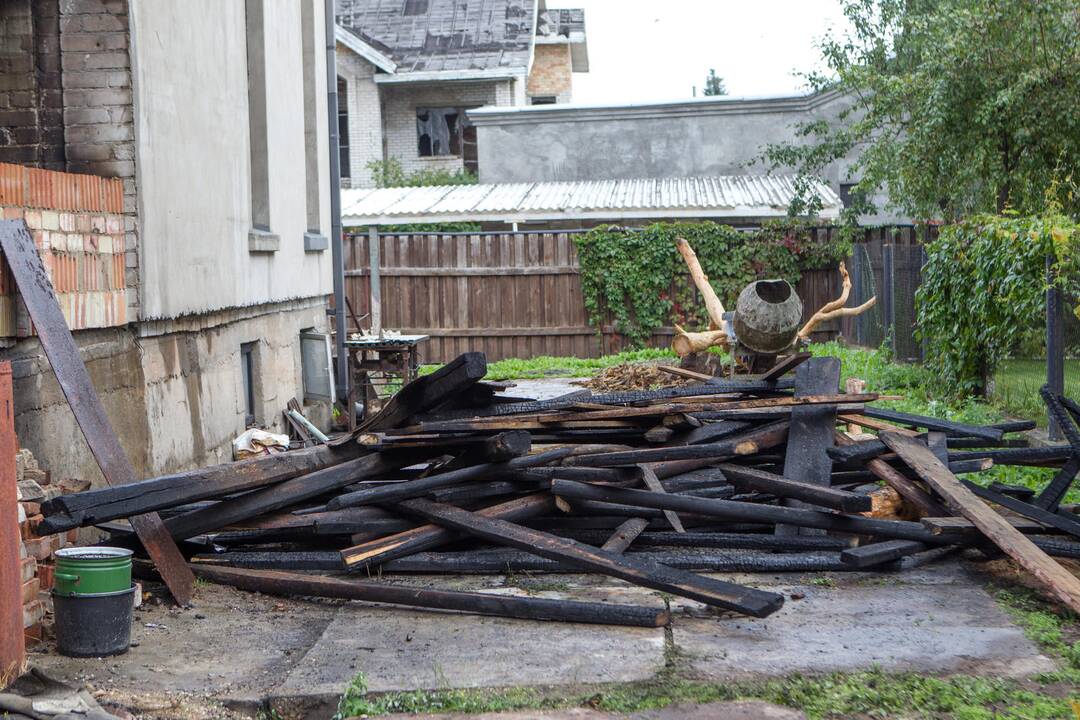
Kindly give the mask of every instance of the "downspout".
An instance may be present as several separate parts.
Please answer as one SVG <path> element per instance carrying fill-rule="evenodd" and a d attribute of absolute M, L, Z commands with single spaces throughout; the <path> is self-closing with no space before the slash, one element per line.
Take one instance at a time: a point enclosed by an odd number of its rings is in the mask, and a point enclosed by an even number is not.
<path fill-rule="evenodd" d="M 342 221 L 341 216 L 341 183 L 340 148 L 336 65 L 335 10 L 335 0 L 325 0 L 325 25 L 330 167 L 331 240 L 334 306 L 333 312 L 335 332 L 336 371 L 335 378 L 336 396 L 349 413 L 353 412 L 349 404 L 349 365 L 345 345 L 347 333 Z"/>

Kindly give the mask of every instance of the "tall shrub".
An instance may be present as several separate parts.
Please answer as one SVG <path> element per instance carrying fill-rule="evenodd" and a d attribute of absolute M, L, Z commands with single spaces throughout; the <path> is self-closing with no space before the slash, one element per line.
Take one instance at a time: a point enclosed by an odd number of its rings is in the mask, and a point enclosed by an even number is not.
<path fill-rule="evenodd" d="M 1025 217 L 983 215 L 943 228 L 937 239 L 926 245 L 928 260 L 916 298 L 918 318 L 917 336 L 928 344 L 926 363 L 948 385 L 963 393 L 984 393 L 996 368 L 1031 330 L 1045 321 L 1045 293 L 1048 287 L 1047 258 L 1052 258 L 1051 280 L 1068 295 L 1075 296 L 1080 287 L 1080 230 L 1075 221 L 1065 216 Z"/>

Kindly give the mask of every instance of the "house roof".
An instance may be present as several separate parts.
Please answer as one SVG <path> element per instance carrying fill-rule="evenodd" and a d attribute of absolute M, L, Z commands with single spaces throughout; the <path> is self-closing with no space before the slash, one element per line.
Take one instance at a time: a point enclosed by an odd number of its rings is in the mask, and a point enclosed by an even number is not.
<path fill-rule="evenodd" d="M 550 182 L 342 190 L 342 223 L 347 226 L 471 221 L 480 222 L 528 222 L 558 220 L 613 220 L 656 218 L 768 218 L 785 216 L 795 193 L 795 176 L 779 175 L 631 179 L 575 182 Z M 842 201 L 826 183 L 818 181 L 814 189 L 822 201 L 821 217 L 834 220 L 842 207 Z"/>
<path fill-rule="evenodd" d="M 523 72 L 528 67 L 537 0 L 338 0 L 337 22 L 340 27 L 391 59 L 396 66 L 396 73 L 488 70 L 516 68 Z"/>

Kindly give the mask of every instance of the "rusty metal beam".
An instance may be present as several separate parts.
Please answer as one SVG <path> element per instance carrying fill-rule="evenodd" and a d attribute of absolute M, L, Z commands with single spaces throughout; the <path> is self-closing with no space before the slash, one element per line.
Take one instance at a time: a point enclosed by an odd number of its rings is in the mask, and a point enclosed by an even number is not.
<path fill-rule="evenodd" d="M 43 349 L 86 440 L 109 486 L 129 484 L 138 480 L 123 450 L 94 388 L 57 300 L 50 280 L 25 222 L 21 220 L 0 221 L 0 244 Z M 150 513 L 130 518 L 131 523 L 177 603 L 185 606 L 191 599 L 194 576 L 157 513 Z"/>
<path fill-rule="evenodd" d="M 3 361 L 0 365 L 0 691 L 6 687 L 21 674 L 25 661 L 25 652 L 23 628 L 22 581 L 20 554 L 20 533 L 17 513 L 16 466 L 15 455 L 17 447 L 14 425 L 11 364 Z"/>

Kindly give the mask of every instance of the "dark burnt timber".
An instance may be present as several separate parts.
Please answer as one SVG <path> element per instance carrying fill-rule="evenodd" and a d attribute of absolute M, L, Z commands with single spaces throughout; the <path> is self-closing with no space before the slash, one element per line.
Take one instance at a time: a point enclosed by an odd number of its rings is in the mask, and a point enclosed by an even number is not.
<path fill-rule="evenodd" d="M 548 464 L 569 457 L 573 452 L 573 448 L 563 447 L 534 455 L 518 458 L 502 463 L 488 463 L 437 474 L 393 485 L 360 490 L 338 496 L 327 504 L 326 509 L 331 510 L 367 505 L 395 503 L 401 500 L 422 496 L 436 489 L 448 487 L 463 482 Z"/>
<path fill-rule="evenodd" d="M 968 481 L 961 481 L 971 492 L 985 500 L 1002 506 L 1016 513 L 1045 525 L 1080 538 L 1080 516 L 1069 517 L 1064 514 L 1047 510 L 999 492 L 975 484 Z"/>
<path fill-rule="evenodd" d="M 970 488 L 961 483 L 933 454 L 927 447 L 916 440 L 893 433 L 883 433 L 882 440 L 922 477 L 933 490 L 941 495 L 948 506 L 971 521 L 992 542 L 1033 575 L 1055 597 L 1075 612 L 1080 612 L 1080 580 L 1048 556 L 978 498 Z"/>
<path fill-rule="evenodd" d="M 981 438 L 997 442 L 1003 438 L 1004 431 L 995 427 L 983 427 L 954 422 L 931 417 L 905 413 L 879 408 L 869 407 L 862 413 L 869 417 L 908 426 L 940 431 L 952 435 Z"/>
<path fill-rule="evenodd" d="M 360 426 L 360 430 L 380 430 L 397 427 L 404 424 L 417 414 L 433 409 L 474 385 L 487 374 L 486 359 L 482 353 L 470 352 L 462 355 L 429 375 L 420 377 L 404 386 L 380 412 L 368 419 Z"/>
<path fill-rule="evenodd" d="M 764 471 L 721 462 L 717 467 L 729 480 L 737 486 L 788 498 L 798 499 L 817 506 L 839 510 L 843 512 L 866 512 L 872 510 L 872 502 L 869 496 L 853 493 L 824 486 L 795 481 Z"/>
<path fill-rule="evenodd" d="M 413 500 L 408 508 L 441 525 L 463 531 L 489 541 L 511 546 L 542 557 L 571 563 L 577 567 L 592 570 L 636 584 L 756 617 L 766 617 L 783 606 L 783 596 L 691 574 L 647 560 L 631 561 L 624 556 L 499 520 L 482 517 L 455 507 L 422 500 Z"/>
<path fill-rule="evenodd" d="M 754 533 L 698 532 L 693 530 L 682 533 L 646 530 L 636 536 L 633 542 L 634 548 L 661 547 L 716 548 L 799 552 L 814 550 L 842 550 L 852 546 L 854 539 L 825 536 L 801 536 L 779 537 L 772 534 Z M 609 537 L 604 531 L 582 530 L 578 531 L 563 531 L 556 533 L 590 544 L 598 544 Z"/>
<path fill-rule="evenodd" d="M 788 422 L 775 423 L 736 434 L 721 442 L 684 446 L 657 448 L 577 456 L 565 459 L 564 464 L 568 466 L 603 467 L 622 466 L 682 460 L 719 459 L 742 455 L 750 455 L 782 443 L 787 434 Z"/>
<path fill-rule="evenodd" d="M 613 553 L 622 553 L 633 543 L 648 526 L 648 520 L 643 518 L 631 518 L 620 525 L 605 542 L 601 545 L 601 549 Z"/>
<path fill-rule="evenodd" d="M 376 540 L 359 544 L 340 551 L 340 557 L 346 568 L 352 570 L 380 564 L 418 552 L 435 548 L 462 538 L 465 534 L 433 524 L 426 524 L 416 528 Z M 555 509 L 554 497 L 547 493 L 540 493 L 478 510 L 477 514 L 485 517 L 517 521 L 540 516 Z"/>
<path fill-rule="evenodd" d="M 162 476 L 125 485 L 59 496 L 42 504 L 41 511 L 45 518 L 42 524 L 42 533 L 55 533 L 108 521 L 271 485 L 351 460 L 361 454 L 360 448 L 350 443 L 339 447 L 319 446 Z"/>
<path fill-rule="evenodd" d="M 787 373 L 795 369 L 811 358 L 811 353 L 797 353 L 780 359 L 777 363 L 760 375 L 759 379 L 763 381 L 773 381 L 777 380 Z"/>
<path fill-rule="evenodd" d="M 820 486 L 827 489 L 831 483 L 832 461 L 826 451 L 833 445 L 837 415 L 835 407 L 797 407 L 792 410 L 784 464 L 784 478 L 805 485 Z M 836 392 L 840 382 L 841 364 L 837 357 L 812 358 L 797 367 L 795 379 L 795 398 Z M 776 527 L 776 534 L 823 535 L 820 529 L 789 527 L 781 524 Z M 784 504 L 794 507 L 808 507 L 807 502 L 788 496 Z"/>
<path fill-rule="evenodd" d="M 275 595 L 336 598 L 526 619 L 641 627 L 662 627 L 670 623 L 670 613 L 662 607 L 653 608 L 603 603 L 595 603 L 415 588 L 368 582 L 274 572 L 258 572 L 196 565 L 193 569 L 197 576 L 244 590 Z"/>
<path fill-rule="evenodd" d="M 136 482 L 135 473 L 121 446 L 82 360 L 77 346 L 61 310 L 50 279 L 24 220 L 0 220 L 0 247 L 43 349 L 87 443 L 108 485 L 121 486 Z M 153 513 L 130 516 L 130 522 L 177 604 L 184 606 L 190 602 L 195 579 L 159 516 Z"/>
<path fill-rule="evenodd" d="M 929 546 L 921 542 L 905 540 L 892 540 L 843 550 L 840 555 L 841 561 L 845 564 L 857 568 L 871 567 L 929 550 Z"/>

